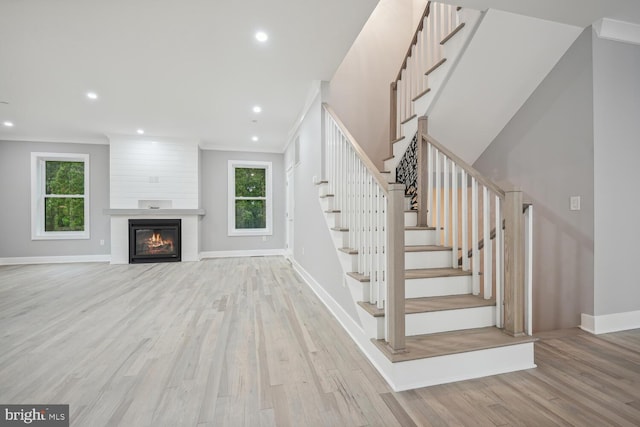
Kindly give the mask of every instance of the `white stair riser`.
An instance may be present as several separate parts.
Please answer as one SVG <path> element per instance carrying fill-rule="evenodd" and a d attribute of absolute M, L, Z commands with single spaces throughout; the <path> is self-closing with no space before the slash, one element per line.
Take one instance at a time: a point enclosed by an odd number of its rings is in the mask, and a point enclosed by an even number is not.
<path fill-rule="evenodd" d="M 452 295 L 468 294 L 472 292 L 472 283 L 471 276 L 453 276 L 449 277 L 424 278 L 418 279 L 405 279 L 405 298 L 411 298 L 430 297 Z"/>
<path fill-rule="evenodd" d="M 346 276 L 346 282 L 352 296 L 353 301 L 357 302 L 362 301 L 369 301 L 369 295 L 370 289 L 369 282 L 361 282 L 347 275 Z"/>
<path fill-rule="evenodd" d="M 328 194 L 328 189 L 329 187 L 327 183 L 323 183 L 318 185 L 318 196 L 323 196 L 327 194 Z"/>
<path fill-rule="evenodd" d="M 411 212 L 404 212 L 404 225 L 407 227 L 416 226 L 417 224 L 417 211 L 413 211 Z"/>
<path fill-rule="evenodd" d="M 436 245 L 436 234 L 435 230 L 405 230 L 405 246 L 430 245 Z"/>
<path fill-rule="evenodd" d="M 334 197 L 321 197 L 320 200 L 323 211 L 333 210 L 334 206 Z"/>
<path fill-rule="evenodd" d="M 325 210 L 325 217 L 327 221 L 329 228 L 336 228 L 340 226 L 340 213 L 338 212 L 326 212 Z"/>
<path fill-rule="evenodd" d="M 415 252 L 405 252 L 405 269 L 439 268 L 449 268 L 452 264 L 452 259 L 451 250 L 447 251 L 437 251 Z"/>
<path fill-rule="evenodd" d="M 338 231 L 334 230 L 330 230 L 330 233 L 333 241 L 336 248 L 341 248 L 348 247 L 348 232 Z"/>
<path fill-rule="evenodd" d="M 384 160 L 383 164 L 384 166 L 384 170 L 395 170 L 400 160 L 394 155 L 394 157 L 389 159 Z M 406 151 L 406 146 L 405 149 Z"/>
<path fill-rule="evenodd" d="M 411 208 L 411 197 L 409 197 L 405 196 L 405 204 L 404 209 L 406 210 L 410 210 Z"/>
<path fill-rule="evenodd" d="M 357 255 L 348 254 L 342 251 L 338 251 L 338 257 L 344 272 L 352 272 L 357 271 Z"/>
<path fill-rule="evenodd" d="M 447 310 L 424 313 L 407 314 L 405 322 L 406 332 L 407 336 L 419 335 L 484 327 L 495 326 L 495 306 L 486 306 L 482 307 L 469 308 L 454 310 Z"/>
<path fill-rule="evenodd" d="M 395 363 L 388 362 L 385 366 L 387 375 L 393 375 L 393 388 L 395 392 L 423 387 L 482 377 L 527 369 L 535 368 L 534 357 L 534 342 L 529 342 L 521 344 L 467 352 L 457 353 L 448 355 Z M 381 363 L 385 363 L 383 358 Z"/>
<path fill-rule="evenodd" d="M 381 174 L 387 179 L 385 180 L 389 183 L 393 183 L 397 181 L 396 180 L 395 168 L 390 170 L 392 171 L 389 173 L 385 173 Z"/>
<path fill-rule="evenodd" d="M 361 321 L 363 330 L 368 337 L 376 339 L 385 339 L 385 332 L 384 317 L 375 317 L 373 316 L 357 304 L 357 310 L 359 317 Z"/>

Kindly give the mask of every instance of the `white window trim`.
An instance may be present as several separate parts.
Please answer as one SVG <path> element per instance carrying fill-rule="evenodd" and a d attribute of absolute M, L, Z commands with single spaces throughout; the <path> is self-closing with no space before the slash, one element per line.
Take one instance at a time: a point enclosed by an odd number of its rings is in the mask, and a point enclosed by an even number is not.
<path fill-rule="evenodd" d="M 228 236 L 259 236 L 272 235 L 272 162 L 237 160 L 228 160 Z M 237 167 L 244 168 L 261 168 L 265 169 L 266 189 L 266 228 L 256 229 L 236 229 L 235 218 L 235 170 Z"/>
<path fill-rule="evenodd" d="M 89 168 L 90 166 L 88 154 L 74 153 L 55 153 L 31 152 L 31 236 L 32 240 L 55 240 L 86 239 L 90 239 L 90 221 Z M 84 162 L 84 231 L 50 231 L 48 232 L 44 230 L 44 207 L 45 185 L 45 160 L 61 161 Z"/>

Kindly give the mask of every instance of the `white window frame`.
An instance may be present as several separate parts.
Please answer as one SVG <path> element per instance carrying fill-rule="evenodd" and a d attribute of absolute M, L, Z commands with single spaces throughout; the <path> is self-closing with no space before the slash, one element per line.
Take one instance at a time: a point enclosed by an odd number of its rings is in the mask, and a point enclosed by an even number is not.
<path fill-rule="evenodd" d="M 228 160 L 228 236 L 259 236 L 272 235 L 272 162 L 237 160 Z M 236 199 L 235 192 L 235 168 L 258 168 L 265 169 L 266 189 L 265 197 L 266 205 L 266 228 L 246 229 L 237 229 L 235 221 L 235 203 Z"/>
<path fill-rule="evenodd" d="M 55 240 L 90 239 L 90 222 L 89 171 L 90 165 L 89 158 L 89 154 L 75 153 L 55 153 L 31 152 L 31 236 L 32 240 Z M 80 197 L 84 198 L 84 231 L 45 231 L 45 217 L 44 209 L 46 186 L 46 178 L 45 161 L 59 161 L 84 162 L 84 195 L 67 195 L 70 197 Z"/>

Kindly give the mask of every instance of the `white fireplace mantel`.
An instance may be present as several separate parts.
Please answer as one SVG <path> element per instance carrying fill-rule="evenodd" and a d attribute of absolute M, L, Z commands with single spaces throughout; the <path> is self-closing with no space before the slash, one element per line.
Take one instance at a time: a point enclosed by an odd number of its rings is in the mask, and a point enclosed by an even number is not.
<path fill-rule="evenodd" d="M 123 215 L 127 216 L 150 215 L 189 215 L 204 216 L 206 213 L 204 209 L 103 209 L 103 213 L 106 215 Z"/>
<path fill-rule="evenodd" d="M 128 220 L 132 218 L 157 218 L 161 217 L 166 218 L 181 219 L 182 229 L 182 262 L 199 261 L 199 218 L 206 214 L 204 209 L 103 209 L 104 214 L 111 216 L 111 264 L 127 264 L 129 260 L 129 225 Z"/>

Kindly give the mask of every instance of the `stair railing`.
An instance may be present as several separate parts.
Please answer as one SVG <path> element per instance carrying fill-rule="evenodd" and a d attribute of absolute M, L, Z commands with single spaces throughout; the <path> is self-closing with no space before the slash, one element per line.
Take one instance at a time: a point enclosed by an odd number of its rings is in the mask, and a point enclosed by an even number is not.
<path fill-rule="evenodd" d="M 323 105 L 325 177 L 328 182 L 329 193 L 334 196 L 334 210 L 339 216 L 339 228 L 348 230 L 349 249 L 357 251 L 357 273 L 369 277 L 369 303 L 385 309 L 386 328 L 386 339 L 393 351 L 403 351 L 405 346 L 404 283 L 404 184 L 389 184 L 327 103 Z"/>
<path fill-rule="evenodd" d="M 496 298 L 496 325 L 512 335 L 531 334 L 532 208 L 529 204 L 523 213 L 523 193 L 519 190 L 503 190 L 445 147 L 426 132 L 426 118 L 419 118 L 418 160 L 418 195 L 419 225 L 433 225 L 437 232 L 436 244 L 452 247 L 451 267 L 470 271 L 472 276 L 472 293 L 487 299 Z"/>
<path fill-rule="evenodd" d="M 401 124 L 411 119 L 415 115 L 413 101 L 419 98 L 429 90 L 427 74 L 443 61 L 443 45 L 446 37 L 451 34 L 460 24 L 457 11 L 459 8 L 448 4 L 438 3 L 429 1 L 427 5 L 409 47 L 396 78 L 391 84 L 390 120 L 390 141 L 394 141 L 401 137 Z"/>

